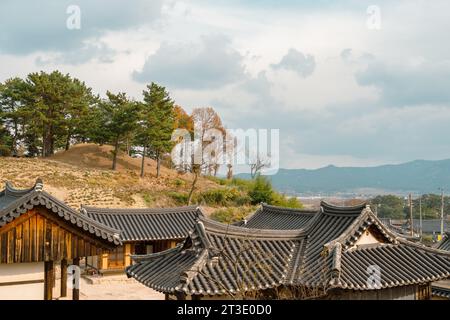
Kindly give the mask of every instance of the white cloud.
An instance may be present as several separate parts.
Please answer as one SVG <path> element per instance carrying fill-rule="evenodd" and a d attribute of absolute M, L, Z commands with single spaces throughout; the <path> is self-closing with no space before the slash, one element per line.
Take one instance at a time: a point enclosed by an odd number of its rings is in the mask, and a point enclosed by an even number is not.
<path fill-rule="evenodd" d="M 43 2 L 24 8 L 22 17 L 15 14 L 26 2 L 3 1 L 0 6 L 0 18 L 7 28 L 0 30 L 0 81 L 12 76 L 23 76 L 33 71 L 59 69 L 83 80 L 101 95 L 107 90 L 124 91 L 139 99 L 145 82 L 158 81 L 167 86 L 175 100 L 189 110 L 198 106 L 212 106 L 217 109 L 228 127 L 280 128 L 282 139 L 282 166 L 316 167 L 332 163 L 339 165 L 375 164 L 423 158 L 450 157 L 448 145 L 449 99 L 447 92 L 449 74 L 450 44 L 444 40 L 450 27 L 448 1 L 439 0 L 428 2 L 419 0 L 394 2 L 380 1 L 382 30 L 368 30 L 366 25 L 368 1 L 289 3 L 269 4 L 265 1 L 256 5 L 234 1 L 162 1 L 149 11 L 154 2 L 136 0 L 123 8 L 123 1 L 106 2 L 105 8 L 82 0 L 82 33 L 75 34 L 59 28 L 61 20 L 64 27 L 66 13 Z M 303 68 L 312 61 L 308 56 L 314 57 L 314 69 Z M 282 68 L 286 63 L 298 72 Z M 289 56 L 300 64 L 289 63 Z M 99 13 L 93 21 L 90 17 L 95 12 Z M 279 65 L 276 71 L 270 65 Z"/>
<path fill-rule="evenodd" d="M 245 75 L 244 67 L 242 63 L 243 58 L 240 53 L 233 48 L 229 39 L 222 35 L 201 36 L 200 42 L 194 43 L 171 44 L 163 43 L 158 50 L 147 58 L 141 71 L 135 71 L 132 76 L 136 81 L 145 82 L 156 81 L 173 88 L 192 89 L 203 89 L 216 88 L 243 79 Z"/>

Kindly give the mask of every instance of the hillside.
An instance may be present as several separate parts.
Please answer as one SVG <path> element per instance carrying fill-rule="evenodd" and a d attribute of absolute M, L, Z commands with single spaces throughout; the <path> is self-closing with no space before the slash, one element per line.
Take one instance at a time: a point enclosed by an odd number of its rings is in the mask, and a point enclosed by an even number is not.
<path fill-rule="evenodd" d="M 450 160 L 431 161 L 423 160 L 417 160 L 411 162 L 395 165 L 385 165 L 374 167 L 341 167 L 329 166 L 315 170 L 297 169 L 280 169 L 277 174 L 269 177 L 277 190 L 283 192 L 303 194 L 336 193 L 352 193 L 375 194 L 390 192 L 391 193 L 405 193 L 409 192 L 418 193 L 436 193 L 440 187 L 450 188 Z"/>
<path fill-rule="evenodd" d="M 112 146 L 100 146 L 93 144 L 81 144 L 73 146 L 70 150 L 60 152 L 49 158 L 0 158 L 0 178 L 2 185 L 7 181 L 11 181 L 15 187 L 23 188 L 32 186 L 38 177 L 43 178 L 45 190 L 66 202 L 72 207 L 77 208 L 82 204 L 94 206 L 117 207 L 158 207 L 179 205 L 175 196 L 188 191 L 191 181 L 191 174 L 180 174 L 173 170 L 163 167 L 161 169 L 161 176 L 156 179 L 156 162 L 146 157 L 146 173 L 144 178 L 139 178 L 141 158 L 131 158 L 125 153 L 120 154 L 118 161 L 118 171 L 111 171 Z M 198 192 L 219 188 L 218 184 L 208 179 L 200 178 L 197 186 Z"/>

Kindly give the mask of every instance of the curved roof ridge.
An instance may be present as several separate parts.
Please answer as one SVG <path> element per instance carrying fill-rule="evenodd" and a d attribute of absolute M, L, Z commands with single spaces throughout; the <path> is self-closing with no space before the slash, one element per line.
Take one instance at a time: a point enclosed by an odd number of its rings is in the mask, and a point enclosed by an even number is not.
<path fill-rule="evenodd" d="M 320 205 L 321 207 L 333 209 L 342 210 L 353 210 L 364 209 L 368 204 L 368 202 L 366 201 L 362 202 L 361 204 L 349 206 L 342 206 L 336 205 L 324 200 L 321 200 Z"/>
<path fill-rule="evenodd" d="M 38 205 L 46 206 L 51 212 L 53 212 L 62 218 L 93 234 L 97 234 L 97 232 L 102 232 L 101 237 L 116 244 L 120 244 L 121 242 L 119 236 L 121 231 L 117 230 L 99 222 L 85 215 L 81 215 L 75 210 L 41 189 L 38 187 L 19 197 L 0 211 L 0 227 L 10 222 L 32 208 Z"/>
<path fill-rule="evenodd" d="M 189 206 L 174 207 L 158 208 L 110 208 L 89 206 L 81 205 L 81 211 L 84 215 L 84 210 L 92 214 L 105 215 L 133 214 L 164 214 L 177 213 L 197 211 L 204 215 L 203 211 L 200 207 L 195 205 Z"/>
<path fill-rule="evenodd" d="M 6 194 L 18 197 L 24 196 L 25 195 L 36 190 L 42 190 L 43 186 L 42 178 L 38 178 L 33 186 L 29 188 L 21 189 L 15 188 L 10 181 L 6 181 L 5 185 L 5 189 L 2 191 L 6 196 Z"/>
<path fill-rule="evenodd" d="M 363 232 L 371 226 L 374 225 L 380 230 L 383 235 L 390 243 L 397 244 L 400 236 L 392 231 L 379 220 L 379 218 L 373 214 L 369 207 L 366 207 L 356 219 L 342 232 L 340 236 L 324 244 L 324 248 L 325 247 L 329 249 L 337 243 L 341 243 L 345 249 L 352 246 L 359 239 Z"/>
<path fill-rule="evenodd" d="M 361 214 L 364 209 L 368 207 L 368 203 L 366 202 L 361 203 L 363 204 L 352 206 L 340 206 L 331 204 L 323 200 L 322 200 L 320 204 L 321 211 L 328 215 L 340 215 L 345 216 L 352 215 L 357 215 Z"/>
<path fill-rule="evenodd" d="M 432 253 L 443 254 L 449 257 L 450 257 L 450 251 L 438 248 L 430 247 L 420 243 L 414 242 L 411 241 L 405 238 L 400 238 L 398 239 L 400 243 L 405 245 L 410 246 Z"/>
<path fill-rule="evenodd" d="M 292 211 L 293 213 L 304 214 L 315 214 L 320 210 L 318 209 L 308 209 L 296 208 L 292 208 L 280 206 L 270 205 L 266 203 L 261 203 L 262 208 L 266 207 L 269 208 L 275 209 L 279 209 L 283 211 Z M 283 212 L 281 213 L 286 213 L 284 212 Z"/>
<path fill-rule="evenodd" d="M 122 231 L 111 227 L 101 223 L 94 219 L 85 215 L 81 215 L 74 209 L 70 207 L 63 202 L 56 198 L 50 194 L 44 191 L 42 191 L 41 195 L 43 195 L 52 201 L 60 206 L 64 207 L 64 209 L 75 215 L 78 219 L 78 217 L 82 220 L 86 221 L 93 225 L 103 229 L 112 233 L 116 233 L 120 234 Z"/>
<path fill-rule="evenodd" d="M 255 229 L 218 222 L 206 217 L 199 217 L 196 223 L 202 223 L 204 228 L 206 232 L 209 232 L 239 237 L 248 237 L 266 239 L 296 239 L 301 238 L 306 235 L 303 229 L 286 230 L 270 229 Z"/>
<path fill-rule="evenodd" d="M 161 257 L 165 256 L 169 254 L 174 253 L 181 250 L 183 246 L 184 242 L 177 244 L 174 248 L 170 248 L 159 252 L 139 255 L 137 254 L 131 254 L 130 257 L 133 261 L 138 262 L 148 261 Z"/>

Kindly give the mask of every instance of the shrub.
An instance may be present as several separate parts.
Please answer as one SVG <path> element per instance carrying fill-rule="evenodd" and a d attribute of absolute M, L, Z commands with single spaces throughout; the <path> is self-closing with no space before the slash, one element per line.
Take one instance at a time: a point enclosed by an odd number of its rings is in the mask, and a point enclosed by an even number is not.
<path fill-rule="evenodd" d="M 270 204 L 283 207 L 292 208 L 302 208 L 303 206 L 302 204 L 297 198 L 293 197 L 288 198 L 278 193 L 274 193 L 274 196 L 272 201 Z"/>
<path fill-rule="evenodd" d="M 185 181 L 177 178 L 177 179 L 174 180 L 174 185 L 178 187 L 183 186 L 185 185 Z"/>
<path fill-rule="evenodd" d="M 210 217 L 215 220 L 220 222 L 229 224 L 235 222 L 240 221 L 245 218 L 245 217 L 248 213 L 252 212 L 256 209 L 255 208 L 250 206 L 246 206 L 244 207 L 240 207 L 238 208 L 234 207 L 219 209 L 213 212 Z"/>
<path fill-rule="evenodd" d="M 225 206 L 230 204 L 242 195 L 240 193 L 236 188 L 224 188 L 222 189 L 215 189 L 203 192 L 197 195 L 195 198 L 197 203 L 204 203 L 208 205 L 216 205 Z"/>
<path fill-rule="evenodd" d="M 254 182 L 254 184 L 252 188 L 249 193 L 248 193 L 251 199 L 251 203 L 254 204 L 258 204 L 262 202 L 268 203 L 268 204 L 272 203 L 272 202 L 274 198 L 274 192 L 271 184 L 269 180 L 266 178 L 262 176 L 257 176 Z"/>
<path fill-rule="evenodd" d="M 154 202 L 154 198 L 151 194 L 146 192 L 142 194 L 142 197 L 145 202 L 147 206 L 149 206 Z"/>
<path fill-rule="evenodd" d="M 170 197 L 175 201 L 177 205 L 186 205 L 188 200 L 188 195 L 187 193 L 173 192 L 169 192 L 168 195 Z"/>
<path fill-rule="evenodd" d="M 4 145 L 0 145 L 0 156 L 7 157 L 11 156 L 11 150 L 8 146 Z"/>

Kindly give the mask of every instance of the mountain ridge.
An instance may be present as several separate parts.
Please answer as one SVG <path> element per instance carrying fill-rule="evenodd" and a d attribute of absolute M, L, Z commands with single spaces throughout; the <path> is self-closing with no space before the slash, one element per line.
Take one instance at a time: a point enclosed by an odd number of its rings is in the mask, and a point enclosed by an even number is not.
<path fill-rule="evenodd" d="M 390 164 L 368 167 L 339 167 L 332 165 L 316 169 L 280 169 L 275 175 L 267 176 L 278 191 L 293 194 L 343 193 L 360 193 L 363 191 L 366 193 L 405 193 L 409 192 L 416 193 L 434 193 L 438 192 L 440 187 L 445 188 L 450 185 L 450 159 L 436 160 L 427 160 L 420 159 L 398 164 Z M 249 174 L 241 174 L 240 177 L 244 178 L 248 178 Z"/>

